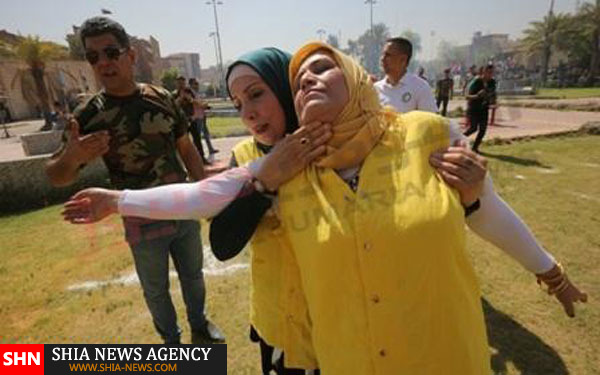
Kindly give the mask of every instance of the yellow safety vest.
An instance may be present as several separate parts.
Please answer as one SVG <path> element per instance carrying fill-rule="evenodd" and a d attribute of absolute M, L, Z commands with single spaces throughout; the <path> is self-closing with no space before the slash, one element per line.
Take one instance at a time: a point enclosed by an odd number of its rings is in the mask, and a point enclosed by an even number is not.
<path fill-rule="evenodd" d="M 449 144 L 448 127 L 441 117 L 423 112 L 413 112 L 401 117 L 397 124 L 389 128 L 362 165 L 356 193 L 332 169 L 308 169 L 280 188 L 280 206 L 281 218 L 297 262 L 312 324 L 313 343 L 321 371 L 327 375 L 486 375 L 491 373 L 489 352 L 477 279 L 465 249 L 464 211 L 457 193 L 449 188 L 438 176 L 429 164 L 430 152 Z M 319 180 L 323 196 L 318 197 L 309 180 L 309 173 Z"/>
<path fill-rule="evenodd" d="M 299 271 L 291 253 L 289 242 L 282 229 L 280 222 L 272 207 L 261 220 L 250 242 L 251 258 L 251 302 L 250 321 L 263 340 L 272 346 L 284 350 L 287 366 L 296 368 L 313 369 L 318 368 L 312 346 L 312 339 L 310 335 L 310 323 L 303 292 L 301 288 Z M 252 137 L 237 144 L 233 149 L 233 153 L 238 165 L 242 166 L 264 155 L 258 148 L 256 142 Z"/>

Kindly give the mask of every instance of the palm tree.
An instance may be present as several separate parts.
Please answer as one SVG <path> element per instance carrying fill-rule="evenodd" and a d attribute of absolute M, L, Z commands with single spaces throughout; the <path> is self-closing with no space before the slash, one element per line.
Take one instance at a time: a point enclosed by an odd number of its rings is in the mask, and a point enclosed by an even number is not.
<path fill-rule="evenodd" d="M 585 39 L 589 41 L 589 46 L 591 54 L 589 69 L 588 85 L 593 86 L 595 79 L 600 73 L 600 0 L 596 0 L 596 4 L 586 3 L 582 5 L 577 15 L 584 32 Z"/>
<path fill-rule="evenodd" d="M 29 72 L 33 80 L 39 105 L 45 120 L 44 126 L 39 130 L 48 130 L 52 127 L 50 116 L 50 110 L 48 90 L 45 79 L 46 73 L 46 64 L 49 60 L 68 57 L 68 52 L 66 48 L 51 42 L 40 41 L 39 36 L 27 36 L 19 41 L 14 49 L 16 57 L 26 62 L 29 67 Z M 13 80 L 13 86 L 18 76 L 21 76 L 21 81 L 23 81 L 23 71 L 16 74 Z"/>
<path fill-rule="evenodd" d="M 389 28 L 383 23 L 374 24 L 372 29 L 366 30 L 356 41 L 361 64 L 372 74 L 379 74 L 380 70 L 379 62 L 379 58 L 384 45 L 389 36 Z M 348 41 L 350 47 L 350 40 L 349 42 Z"/>
<path fill-rule="evenodd" d="M 541 74 L 541 84 L 544 85 L 546 83 L 549 64 L 553 51 L 567 48 L 567 38 L 564 36 L 569 28 L 572 17 L 570 15 L 562 13 L 555 15 L 551 12 L 541 21 L 536 21 L 530 22 L 530 27 L 524 31 L 525 36 L 521 41 L 521 45 L 526 52 L 531 55 L 536 54 L 541 54 L 542 59 Z"/>

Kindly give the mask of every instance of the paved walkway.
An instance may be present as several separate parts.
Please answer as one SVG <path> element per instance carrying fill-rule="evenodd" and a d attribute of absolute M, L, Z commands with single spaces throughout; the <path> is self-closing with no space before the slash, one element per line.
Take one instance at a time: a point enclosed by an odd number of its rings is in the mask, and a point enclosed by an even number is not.
<path fill-rule="evenodd" d="M 495 126 L 490 126 L 486 135 L 486 139 L 499 138 L 508 138 L 535 135 L 549 134 L 566 131 L 576 130 L 582 125 L 588 122 L 595 121 L 600 121 L 600 113 L 596 112 L 546 110 L 538 109 L 511 107 L 501 107 L 497 109 L 495 122 Z M 455 108 L 462 104 L 464 109 L 464 103 L 455 102 L 457 103 L 451 103 L 450 108 Z M 464 123 L 464 118 L 459 121 Z"/>
<path fill-rule="evenodd" d="M 497 137 L 502 138 L 508 138 L 532 135 L 548 134 L 578 129 L 583 124 L 590 121 L 600 121 L 600 113 L 596 112 L 568 111 L 560 111 L 510 107 L 501 107 L 497 110 L 495 126 L 489 126 L 486 138 L 489 139 Z M 37 131 L 42 125 L 42 120 L 33 120 L 14 123 L 9 124 L 10 139 L 0 138 L 0 162 L 2 161 L 25 158 L 25 157 L 18 135 Z M 228 162 L 232 147 L 244 137 L 214 138 L 213 143 L 220 152 L 216 155 L 219 159 L 214 167 L 221 168 Z M 452 101 L 448 109 L 453 109 L 465 105 L 464 101 Z M 5 134 L 0 126 L 0 137 Z M 463 122 L 463 118 L 458 121 Z"/>

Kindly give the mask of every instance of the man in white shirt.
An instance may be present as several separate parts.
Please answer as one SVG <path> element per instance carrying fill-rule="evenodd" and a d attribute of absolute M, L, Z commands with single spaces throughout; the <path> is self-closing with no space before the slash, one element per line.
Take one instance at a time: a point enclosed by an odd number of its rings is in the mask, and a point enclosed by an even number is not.
<path fill-rule="evenodd" d="M 380 101 L 383 105 L 391 106 L 401 113 L 417 110 L 426 111 L 437 113 L 438 109 L 431 88 L 426 81 L 411 73 L 406 71 L 412 56 L 412 45 L 410 41 L 404 38 L 398 37 L 387 40 L 382 53 L 381 60 L 381 65 L 387 77 L 375 83 L 375 87 L 379 95 Z"/>

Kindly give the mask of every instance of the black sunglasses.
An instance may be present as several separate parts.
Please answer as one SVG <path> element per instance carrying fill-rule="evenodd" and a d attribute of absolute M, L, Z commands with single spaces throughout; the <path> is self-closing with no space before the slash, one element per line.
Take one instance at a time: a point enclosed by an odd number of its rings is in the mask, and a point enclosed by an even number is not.
<path fill-rule="evenodd" d="M 124 53 L 129 49 L 125 48 L 119 48 L 115 46 L 108 46 L 102 49 L 102 53 L 106 56 L 107 59 L 112 60 L 116 60 Z M 95 65 L 100 59 L 100 54 L 98 51 L 90 50 L 85 52 L 85 58 L 91 65 Z"/>

